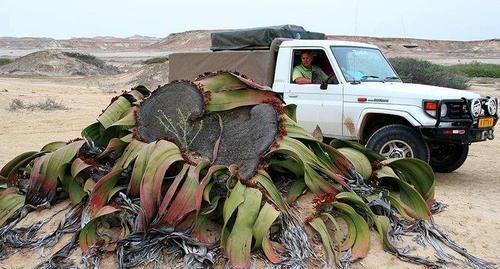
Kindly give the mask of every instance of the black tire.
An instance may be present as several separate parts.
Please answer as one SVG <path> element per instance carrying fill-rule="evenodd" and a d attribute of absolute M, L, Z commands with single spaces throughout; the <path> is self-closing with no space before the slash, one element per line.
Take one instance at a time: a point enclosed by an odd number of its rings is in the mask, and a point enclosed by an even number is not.
<path fill-rule="evenodd" d="M 413 129 L 407 126 L 399 124 L 392 124 L 383 127 L 374 132 L 370 137 L 367 142 L 366 147 L 379 153 L 384 145 L 389 142 L 399 140 L 404 142 L 410 147 L 414 157 L 422 160 L 428 162 L 430 157 L 429 148 L 427 144 L 423 138 Z"/>
<path fill-rule="evenodd" d="M 452 172 L 461 167 L 467 158 L 469 150 L 469 144 L 438 143 L 434 143 L 430 145 L 431 152 L 430 161 L 431 166 L 435 172 L 446 173 Z"/>

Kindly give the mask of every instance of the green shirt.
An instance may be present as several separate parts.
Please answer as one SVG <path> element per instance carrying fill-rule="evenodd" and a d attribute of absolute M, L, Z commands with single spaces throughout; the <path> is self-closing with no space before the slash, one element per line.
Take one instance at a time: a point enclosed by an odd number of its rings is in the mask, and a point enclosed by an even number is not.
<path fill-rule="evenodd" d="M 294 81 L 294 83 L 297 78 L 303 77 L 308 79 L 312 79 L 312 73 L 313 71 L 319 73 L 322 80 L 324 81 L 328 79 L 328 77 L 322 70 L 322 69 L 317 66 L 313 65 L 310 71 L 301 64 L 293 68 L 292 81 Z"/>

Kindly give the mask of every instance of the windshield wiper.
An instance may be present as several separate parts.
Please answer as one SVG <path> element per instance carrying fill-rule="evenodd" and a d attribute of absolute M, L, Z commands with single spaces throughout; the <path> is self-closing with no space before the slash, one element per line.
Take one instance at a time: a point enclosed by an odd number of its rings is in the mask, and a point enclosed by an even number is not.
<path fill-rule="evenodd" d="M 354 80 L 349 83 L 354 84 L 359 84 L 363 81 L 378 81 L 385 82 L 381 80 L 365 80 L 368 78 L 378 79 L 380 77 L 373 75 L 365 75 L 361 77 L 362 78 L 358 80 Z"/>
<path fill-rule="evenodd" d="M 370 78 L 378 79 L 380 77 L 373 75 L 366 75 L 362 76 L 361 80 L 365 79 Z"/>
<path fill-rule="evenodd" d="M 361 77 L 360 81 L 371 82 L 386 82 L 383 80 L 379 79 L 379 76 L 371 75 L 365 75 Z"/>
<path fill-rule="evenodd" d="M 384 81 L 391 80 L 400 80 L 400 78 L 395 76 L 388 76 L 390 77 L 386 77 L 384 80 Z"/>

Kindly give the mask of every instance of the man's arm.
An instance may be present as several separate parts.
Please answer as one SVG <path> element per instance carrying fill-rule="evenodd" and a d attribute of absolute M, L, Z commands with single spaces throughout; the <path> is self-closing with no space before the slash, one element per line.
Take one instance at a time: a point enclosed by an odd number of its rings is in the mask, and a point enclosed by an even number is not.
<path fill-rule="evenodd" d="M 298 84 L 311 84 L 312 82 L 313 81 L 304 77 L 299 77 L 295 79 L 294 82 Z"/>
<path fill-rule="evenodd" d="M 294 83 L 301 84 L 310 84 L 313 82 L 309 79 L 305 78 L 297 67 L 295 67 L 292 74 L 292 79 Z"/>

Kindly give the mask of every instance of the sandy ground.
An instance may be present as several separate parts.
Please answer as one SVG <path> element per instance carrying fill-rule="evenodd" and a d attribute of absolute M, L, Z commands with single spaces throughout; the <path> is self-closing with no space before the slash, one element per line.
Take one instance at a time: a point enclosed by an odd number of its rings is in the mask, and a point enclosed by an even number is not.
<path fill-rule="evenodd" d="M 30 150 L 37 150 L 47 143 L 59 140 L 64 141 L 81 136 L 80 132 L 84 127 L 93 122 L 115 93 L 110 92 L 110 88 L 84 79 L 61 78 L 57 79 L 0 78 L 0 167 L 17 154 Z M 498 250 L 500 246 L 500 210 L 498 206 L 500 199 L 500 176 L 496 164 L 500 147 L 500 137 L 493 141 L 472 144 L 468 161 L 458 170 L 449 174 L 437 174 L 436 198 L 450 206 L 445 211 L 435 216 L 435 221 L 439 227 L 473 254 L 485 259 L 499 263 Z M 423 268 L 405 263 L 383 251 L 377 235 L 373 232 L 370 252 L 367 258 L 355 264 L 353 268 Z M 17 98 L 26 103 L 34 103 L 50 98 L 59 101 L 70 109 L 47 112 L 19 110 L 14 112 L 8 110 L 11 100 Z M 44 259 L 39 251 L 33 252 L 20 252 L 7 260 L 0 263 L 0 268 L 28 268 Z M 472 90 L 483 95 L 500 97 L 500 79 L 474 79 Z M 120 84 L 114 84 L 113 90 L 120 88 Z M 48 249 L 45 254 L 52 253 Z M 496 135 L 500 135 L 497 128 Z M 128 89 L 124 84 L 123 89 Z"/>

